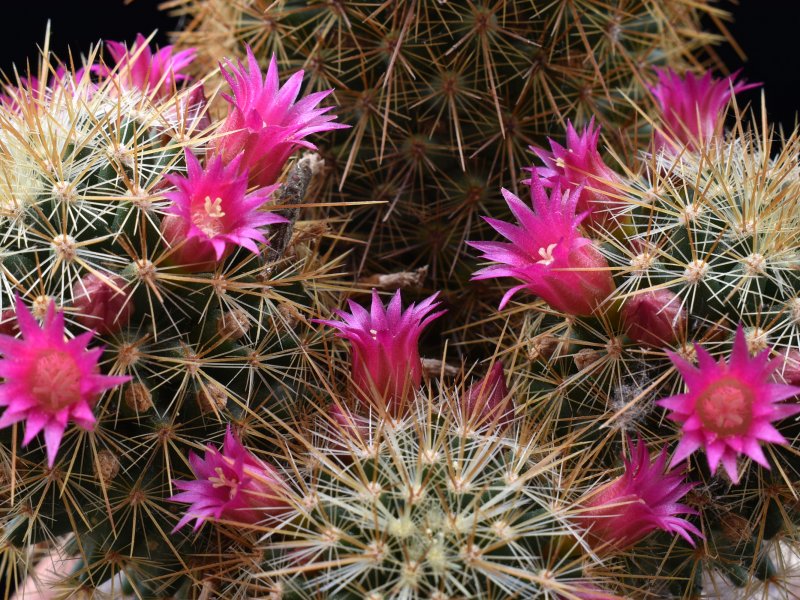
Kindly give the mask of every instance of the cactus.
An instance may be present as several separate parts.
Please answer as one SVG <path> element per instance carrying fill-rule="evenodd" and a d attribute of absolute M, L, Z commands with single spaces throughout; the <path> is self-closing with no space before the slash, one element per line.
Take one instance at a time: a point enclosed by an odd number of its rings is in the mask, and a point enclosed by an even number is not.
<path fill-rule="evenodd" d="M 744 84 L 672 74 L 658 85 L 686 86 L 672 93 L 680 96 L 699 123 L 698 131 L 675 131 L 674 113 L 662 105 L 663 121 L 655 120 L 654 144 L 635 163 L 611 173 L 595 162 L 569 172 L 571 156 L 559 163 L 546 152 L 538 153 L 546 166 L 534 166 L 530 183 L 534 212 L 509 192 L 505 195 L 520 225 L 490 220 L 490 224 L 512 242 L 472 242 L 493 264 L 475 273 L 475 277 L 512 277 L 524 284 L 508 290 L 529 294 L 497 315 L 497 330 L 511 331 L 501 353 L 527 378 L 532 410 L 544 415 L 556 436 L 574 432 L 593 447 L 597 469 L 609 468 L 616 453 L 614 440 L 639 435 L 658 447 L 671 446 L 671 465 L 689 462 L 689 478 L 701 483 L 689 496 L 689 504 L 698 510 L 705 540 L 700 551 L 681 541 L 638 548 L 622 560 L 628 573 L 659 571 L 649 591 L 688 597 L 700 592 L 707 571 L 706 583 L 722 578 L 753 591 L 780 571 L 774 548 L 783 547 L 787 558 L 797 551 L 792 536 L 798 516 L 793 496 L 799 466 L 791 447 L 797 443 L 797 343 L 795 258 L 798 252 L 795 202 L 797 135 L 790 135 L 776 151 L 771 130 L 760 131 L 737 112 L 733 131 L 721 132 L 723 101 Z M 554 203 L 562 184 L 568 197 L 590 191 L 579 223 L 555 234 L 556 227 L 540 228 L 537 220 L 565 211 L 574 215 L 575 202 Z M 576 262 L 572 247 L 585 238 L 602 257 L 591 264 Z M 598 296 L 597 287 L 584 284 L 605 275 L 613 277 L 614 292 Z M 590 128 L 580 133 L 570 129 L 570 148 L 595 137 Z M 530 302 L 531 291 L 548 303 Z M 693 88 L 704 88 L 702 95 L 692 96 Z M 549 204 L 545 184 L 553 187 Z M 595 303 L 589 312 L 581 302 Z"/>
<path fill-rule="evenodd" d="M 698 33 L 700 15 L 725 16 L 704 2 L 612 2 L 417 3 L 175 0 L 168 5 L 192 19 L 178 44 L 153 51 L 141 35 L 131 47 L 109 41 L 107 63 L 94 50 L 78 71 L 55 62 L 46 52 L 36 77 L 18 78 L 0 97 L 0 514 L 2 558 L 11 581 L 43 565 L 42 553 L 66 557 L 53 590 L 96 597 L 367 598 L 543 597 L 555 600 L 793 594 L 791 566 L 797 544 L 800 353 L 798 281 L 797 133 L 774 149 L 772 130 L 759 130 L 734 110 L 734 129 L 725 133 L 723 107 L 750 83 L 696 74 L 701 48 L 717 37 Z M 374 286 L 395 293 L 386 306 L 374 288 L 369 310 L 354 300 L 330 317 L 342 291 Z M 400 287 L 421 288 L 429 271 L 439 291 L 403 309 Z M 298 148 L 317 150 L 309 136 L 328 132 L 323 163 L 315 153 L 291 160 Z M 300 71 L 280 85 L 278 64 L 309 68 L 306 97 Z M 328 95 L 342 105 L 350 130 L 320 104 Z M 480 380 L 466 367 L 494 347 Z M 224 88 L 209 98 L 188 71 Z M 359 286 L 337 282 L 346 266 L 356 268 Z M 340 252 L 339 242 L 361 245 L 366 253 Z M 378 219 L 370 201 L 386 199 Z M 464 256 L 476 249 L 486 265 Z M 565 140 L 545 138 L 563 127 Z"/>
<path fill-rule="evenodd" d="M 245 0 L 234 4 L 221 0 L 181 0 L 164 4 L 185 20 L 186 28 L 177 34 L 176 44 L 198 48 L 202 69 L 208 69 L 224 56 L 243 53 L 249 45 L 263 63 L 275 55 L 280 63 L 309 70 L 311 90 L 333 88 L 344 118 L 354 129 L 327 137 L 326 162 L 330 168 L 327 199 L 385 203 L 380 207 L 367 207 L 357 212 L 353 233 L 367 248 L 356 264 L 363 276 L 429 265 L 432 288 L 459 294 L 458 316 L 470 312 L 461 295 L 474 291 L 467 283 L 464 239 L 479 239 L 487 230 L 478 215 L 499 214 L 495 190 L 504 185 L 517 192 L 518 170 L 529 162 L 527 146 L 540 143 L 569 119 L 581 123 L 593 117 L 625 147 L 647 129 L 628 98 L 648 102 L 644 81 L 653 79 L 652 66 L 699 67 L 701 50 L 720 38 L 700 29 L 703 15 L 722 20 L 726 13 L 706 2 L 628 0 L 605 3 L 589 0 L 542 3 L 527 0 L 507 3 L 482 0 L 463 2 L 334 2 Z"/>
<path fill-rule="evenodd" d="M 581 571 L 578 563 L 558 558 L 580 543 L 568 521 L 570 510 L 558 506 L 558 489 L 551 475 L 560 461 L 561 449 L 541 444 L 536 432 L 517 423 L 501 432 L 486 427 L 469 433 L 447 391 L 441 398 L 423 396 L 413 403 L 404 418 L 394 421 L 388 416 L 348 427 L 337 420 L 326 421 L 305 457 L 296 458 L 307 478 L 291 497 L 298 516 L 285 522 L 265 539 L 266 573 L 281 580 L 286 593 L 319 591 L 326 598 L 362 598 L 557 597 L 574 590 Z"/>
<path fill-rule="evenodd" d="M 185 554 L 218 555 L 233 542 L 220 541 L 208 530 L 197 536 L 172 533 L 175 506 L 168 500 L 181 476 L 190 474 L 186 452 L 222 435 L 229 423 L 245 424 L 268 407 L 275 415 L 303 412 L 303 391 L 316 386 L 307 373 L 318 337 L 308 326 L 306 316 L 317 312 L 313 303 L 334 298 L 327 281 L 336 275 L 337 263 L 319 253 L 319 235 L 299 235 L 316 224 L 298 221 L 299 206 L 320 159 L 309 153 L 288 167 L 286 181 L 248 183 L 249 170 L 237 158 L 227 160 L 214 151 L 221 124 L 210 119 L 202 88 L 181 72 L 194 54 L 167 47 L 153 53 L 141 35 L 131 47 L 109 43 L 112 60 L 104 64 L 95 50 L 77 73 L 45 54 L 36 77 L 10 84 L 0 110 L 1 286 L 2 419 L 0 437 L 4 469 L 2 535 L 10 569 L 26 569 L 26 548 L 49 542 L 77 559 L 57 589 L 101 594 L 104 587 L 152 598 L 190 589 L 197 583 Z M 275 179 L 305 134 L 292 131 L 280 164 L 274 163 Z M 284 91 L 285 109 L 295 100 Z M 11 571 L 10 584 L 21 574 Z"/>

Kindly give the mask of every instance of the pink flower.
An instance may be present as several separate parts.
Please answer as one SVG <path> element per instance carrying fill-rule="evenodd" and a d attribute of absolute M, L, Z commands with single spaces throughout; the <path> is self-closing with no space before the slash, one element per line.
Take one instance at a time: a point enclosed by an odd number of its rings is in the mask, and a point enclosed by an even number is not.
<path fill-rule="evenodd" d="M 189 462 L 196 479 L 191 481 L 179 480 L 174 483 L 182 492 L 172 496 L 169 500 L 191 505 L 173 530 L 175 532 L 194 519 L 196 531 L 208 519 L 223 519 L 246 524 L 258 523 L 291 510 L 291 505 L 286 496 L 286 488 L 278 471 L 249 452 L 233 434 L 228 426 L 221 451 L 212 445 L 207 445 L 205 455 L 202 459 L 191 451 L 189 457 Z"/>
<path fill-rule="evenodd" d="M 86 75 L 86 70 L 82 68 L 74 73 L 68 72 L 64 65 L 58 64 L 47 82 L 34 76 L 26 77 L 19 77 L 19 86 L 9 85 L 4 86 L 6 93 L 0 93 L 0 104 L 7 106 L 14 112 L 19 112 L 23 106 L 38 103 L 46 103 L 59 91 L 63 93 L 73 93 L 76 89 L 76 82 L 81 82 Z"/>
<path fill-rule="evenodd" d="M 212 269 L 216 263 L 224 259 L 235 246 L 240 246 L 258 254 L 259 249 L 255 242 L 266 244 L 267 240 L 261 227 L 271 224 L 286 222 L 284 217 L 260 209 L 270 200 L 270 195 L 279 185 L 268 186 L 247 194 L 247 173 L 240 170 L 241 155 L 226 166 L 220 157 L 213 157 L 205 169 L 188 149 L 185 153 L 188 177 L 173 175 L 167 178 L 178 190 L 164 194 L 173 204 L 167 208 L 168 215 L 163 219 L 161 229 L 165 241 L 173 247 L 180 246 L 172 255 L 173 261 L 190 270 L 199 271 Z"/>
<path fill-rule="evenodd" d="M 576 210 L 582 213 L 588 212 L 587 220 L 588 224 L 608 229 L 614 224 L 612 210 L 616 203 L 611 199 L 615 193 L 614 183 L 619 180 L 618 175 L 606 165 L 597 149 L 600 127 L 594 127 L 594 118 L 579 136 L 571 122 L 568 122 L 566 148 L 549 138 L 551 151 L 531 146 L 531 150 L 545 163 L 543 167 L 532 167 L 531 171 L 539 176 L 546 187 L 553 187 L 559 183 L 562 190 L 575 190 L 583 185 L 583 192 L 579 196 Z"/>
<path fill-rule="evenodd" d="M 533 172 L 530 189 L 534 211 L 507 189 L 501 191 L 519 226 L 484 216 L 485 221 L 511 242 L 466 242 L 484 253 L 481 258 L 500 263 L 483 268 L 473 275 L 474 280 L 502 277 L 512 277 L 524 282 L 508 290 L 498 307 L 502 309 L 516 292 L 526 289 L 542 298 L 555 309 L 574 315 L 588 315 L 614 291 L 614 285 L 608 264 L 589 239 L 580 236 L 578 226 L 587 213 L 576 216 L 575 211 L 582 188 L 562 193 L 557 182 L 548 197 L 540 176 Z"/>
<path fill-rule="evenodd" d="M 800 393 L 800 387 L 782 384 L 770 383 L 770 375 L 779 365 L 782 359 L 768 360 L 769 350 L 765 350 L 751 359 L 743 330 L 738 327 L 729 363 L 722 359 L 718 362 L 702 347 L 695 345 L 699 366 L 695 367 L 676 354 L 669 351 L 669 356 L 686 383 L 687 393 L 673 396 L 660 400 L 657 404 L 671 411 L 667 416 L 682 425 L 682 437 L 672 459 L 672 464 L 680 463 L 699 448 L 705 449 L 712 474 L 721 462 L 734 483 L 738 483 L 740 476 L 737 472 L 737 456 L 744 454 L 769 470 L 769 466 L 758 441 L 786 444 L 787 440 L 770 423 L 800 412 L 800 404 L 777 404 Z"/>
<path fill-rule="evenodd" d="M 121 277 L 114 275 L 102 279 L 95 274 L 89 273 L 73 285 L 73 308 L 77 310 L 76 318 L 80 323 L 88 328 L 93 328 L 99 334 L 104 335 L 118 332 L 128 324 L 136 308 L 130 297 L 130 291 L 126 292 L 127 282 Z"/>
<path fill-rule="evenodd" d="M 46 97 L 47 85 L 36 76 L 19 78 L 19 86 L 5 85 L 6 93 L 0 94 L 0 104 L 7 106 L 14 112 L 19 112 L 22 105 L 28 104 L 34 102 L 42 102 Z"/>
<path fill-rule="evenodd" d="M 273 55 L 265 79 L 249 47 L 247 53 L 247 68 L 240 61 L 235 68 L 229 61 L 222 70 L 233 92 L 233 98 L 226 97 L 232 108 L 220 130 L 220 137 L 216 150 L 227 163 L 244 153 L 242 166 L 248 168 L 251 183 L 260 186 L 271 185 L 276 181 L 290 155 L 299 147 L 317 149 L 312 143 L 303 139 L 312 134 L 347 127 L 333 122 L 335 115 L 325 114 L 333 107 L 316 107 L 332 90 L 313 93 L 295 102 L 299 94 L 303 77 L 302 71 L 293 74 L 283 86 L 279 85 L 277 62 Z"/>
<path fill-rule="evenodd" d="M 675 343 L 679 332 L 684 329 L 687 319 L 687 315 L 680 298 L 676 294 L 666 289 L 659 289 L 635 295 L 628 299 L 622 309 L 621 315 L 629 337 L 633 340 L 641 344 L 654 347 L 661 347 Z"/>
<path fill-rule="evenodd" d="M 403 312 L 401 305 L 401 295 L 399 289 L 385 309 L 377 293 L 373 289 L 371 311 L 367 310 L 351 300 L 349 306 L 352 314 L 341 311 L 335 312 L 343 320 L 314 320 L 339 330 L 339 336 L 349 340 L 351 345 L 352 380 L 358 396 L 369 405 L 375 406 L 395 417 L 402 415 L 407 404 L 421 383 L 422 375 L 422 364 L 418 349 L 418 340 L 424 328 L 445 311 L 441 311 L 430 314 L 440 303 L 435 302 L 438 292 L 417 305 L 412 304 Z"/>
<path fill-rule="evenodd" d="M 0 419 L 0 429 L 21 421 L 26 420 L 23 446 L 27 445 L 40 431 L 44 431 L 49 466 L 53 465 L 67 424 L 71 420 L 84 429 L 91 430 L 95 422 L 92 407 L 101 393 L 131 380 L 129 376 L 107 376 L 99 374 L 98 362 L 104 347 L 86 348 L 95 333 L 89 331 L 70 340 L 65 338 L 64 313 L 55 311 L 55 302 L 50 303 L 41 329 L 19 296 L 16 302 L 17 323 L 23 339 L 16 339 L 8 335 L 0 335 L 0 376 L 4 380 L 0 387 L 0 406 L 7 407 Z"/>
<path fill-rule="evenodd" d="M 640 440 L 635 444 L 628 442 L 630 458 L 624 458 L 624 474 L 606 484 L 586 504 L 587 510 L 576 519 L 588 532 L 588 541 L 595 550 L 604 549 L 624 550 L 634 545 L 656 530 L 678 534 L 694 546 L 692 535 L 702 538 L 700 530 L 678 514 L 695 515 L 697 511 L 679 502 L 696 484 L 684 482 L 684 471 L 665 471 L 667 456 L 665 447 L 652 462 L 646 443 Z"/>
<path fill-rule="evenodd" d="M 743 81 L 736 82 L 738 71 L 723 79 L 719 80 L 712 77 L 711 71 L 707 71 L 701 78 L 688 71 L 683 78 L 670 69 L 665 71 L 656 69 L 659 83 L 649 88 L 659 106 L 665 131 L 657 131 L 654 137 L 656 148 L 666 147 L 677 150 L 684 144 L 691 150 L 697 150 L 715 137 L 721 122 L 723 111 L 733 94 L 759 86 L 758 83 L 748 84 Z"/>
<path fill-rule="evenodd" d="M 484 378 L 473 384 L 466 390 L 463 400 L 464 418 L 473 423 L 483 426 L 496 423 L 498 427 L 505 427 L 514 419 L 514 404 L 505 381 L 505 376 L 502 363 L 498 361 L 492 367 L 489 372 Z"/>
<path fill-rule="evenodd" d="M 124 90 L 137 89 L 155 99 L 163 99 L 169 96 L 180 82 L 188 79 L 188 75 L 181 73 L 195 59 L 196 49 L 190 49 L 174 52 L 174 46 L 168 45 L 153 53 L 147 43 L 146 37 L 139 33 L 130 50 L 124 42 L 106 41 L 105 45 L 116 64 L 115 70 L 111 70 L 101 64 L 92 67 L 93 72 L 104 77 L 113 77 Z"/>

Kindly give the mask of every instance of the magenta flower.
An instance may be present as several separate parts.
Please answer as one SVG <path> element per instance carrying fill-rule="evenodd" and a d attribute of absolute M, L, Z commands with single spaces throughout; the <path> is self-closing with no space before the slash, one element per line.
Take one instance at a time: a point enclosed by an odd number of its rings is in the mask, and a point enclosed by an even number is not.
<path fill-rule="evenodd" d="M 558 183 L 562 190 L 575 190 L 583 185 L 583 192 L 578 197 L 576 211 L 581 213 L 588 212 L 587 223 L 602 228 L 609 228 L 613 225 L 612 210 L 616 204 L 612 199 L 615 192 L 615 184 L 620 178 L 604 162 L 597 149 L 600 127 L 594 127 L 593 117 L 588 126 L 584 128 L 581 134 L 577 133 L 571 122 L 567 123 L 566 148 L 549 138 L 551 151 L 531 146 L 531 150 L 545 163 L 543 167 L 532 167 L 531 171 L 540 176 L 544 186 L 553 188 Z M 528 179 L 522 183 L 531 183 Z"/>
<path fill-rule="evenodd" d="M 492 367 L 487 375 L 479 381 L 474 383 L 466 390 L 463 400 L 463 407 L 464 415 L 467 420 L 479 425 L 487 425 L 496 423 L 498 427 L 506 427 L 514 418 L 514 404 L 505 381 L 505 375 L 502 363 L 498 361 Z"/>
<path fill-rule="evenodd" d="M 129 381 L 129 376 L 107 376 L 99 374 L 98 362 L 104 347 L 86 348 L 95 332 L 86 332 L 70 340 L 65 338 L 64 313 L 55 311 L 55 303 L 51 301 L 41 328 L 18 296 L 16 302 L 17 325 L 22 335 L 22 339 L 0 334 L 0 375 L 3 379 L 0 389 L 0 405 L 6 408 L 0 420 L 0 429 L 21 421 L 26 421 L 22 446 L 27 445 L 39 432 L 43 431 L 48 458 L 48 466 L 52 467 L 68 422 L 72 421 L 85 430 L 93 429 L 95 419 L 92 409 L 99 396 L 105 391 Z"/>
<path fill-rule="evenodd" d="M 177 531 L 194 519 L 196 523 L 193 530 L 197 531 L 204 522 L 211 519 L 222 519 L 247 524 L 256 524 L 290 511 L 291 505 L 287 498 L 286 487 L 277 469 L 260 460 L 244 448 L 228 426 L 221 451 L 212 445 L 207 445 L 205 455 L 202 459 L 191 451 L 189 457 L 189 462 L 196 479 L 191 481 L 179 480 L 174 483 L 182 492 L 172 496 L 169 500 L 191 505 L 173 530 Z"/>
<path fill-rule="evenodd" d="M 695 345 L 699 366 L 695 367 L 676 354 L 668 351 L 670 358 L 686 383 L 687 392 L 660 400 L 657 404 L 671 411 L 667 416 L 682 425 L 682 437 L 672 459 L 672 464 L 680 463 L 699 448 L 705 449 L 710 470 L 714 473 L 721 462 L 733 482 L 738 483 L 740 476 L 737 470 L 737 456 L 744 454 L 769 470 L 769 465 L 760 446 L 759 441 L 783 444 L 788 442 L 771 423 L 800 412 L 800 403 L 778 404 L 782 401 L 800 394 L 800 387 L 770 382 L 770 376 L 781 363 L 780 357 L 769 362 L 769 350 L 764 350 L 751 359 L 743 329 L 738 327 L 729 363 L 722 359 L 718 362 L 702 347 Z"/>
<path fill-rule="evenodd" d="M 220 137 L 216 149 L 227 164 L 243 153 L 244 157 L 242 166 L 248 168 L 251 183 L 260 186 L 271 185 L 277 180 L 289 156 L 299 147 L 317 149 L 315 145 L 305 139 L 308 135 L 348 126 L 331 122 L 337 117 L 326 113 L 334 107 L 316 107 L 332 90 L 313 93 L 295 102 L 299 94 L 303 77 L 302 71 L 293 74 L 284 85 L 280 87 L 276 58 L 272 57 L 267 73 L 264 79 L 252 51 L 247 48 L 247 68 L 240 61 L 235 68 L 230 62 L 226 64 L 223 73 L 233 91 L 233 97 L 225 97 L 231 105 L 231 110 L 220 130 Z"/>
<path fill-rule="evenodd" d="M 759 86 L 759 83 L 748 84 L 743 81 L 737 82 L 738 71 L 728 77 L 718 80 L 708 70 L 701 78 L 688 71 L 683 78 L 670 69 L 665 71 L 656 69 L 658 84 L 649 87 L 659 106 L 661 113 L 661 118 L 665 131 L 657 131 L 654 137 L 656 148 L 666 147 L 678 150 L 678 146 L 685 145 L 691 150 L 697 150 L 715 137 L 721 122 L 723 112 L 733 93 L 737 93 Z"/>
<path fill-rule="evenodd" d="M 72 94 L 76 89 L 76 82 L 81 82 L 86 75 L 86 69 L 81 68 L 73 74 L 62 64 L 58 64 L 47 82 L 35 76 L 25 77 L 20 77 L 18 86 L 9 84 L 4 87 L 6 93 L 0 93 L 0 104 L 7 106 L 14 112 L 19 112 L 23 106 L 35 103 L 47 103 L 57 92 Z"/>
<path fill-rule="evenodd" d="M 371 311 L 349 300 L 350 313 L 335 311 L 342 320 L 314 320 L 319 323 L 339 329 L 339 336 L 349 340 L 351 344 L 352 381 L 359 397 L 369 405 L 375 406 L 396 417 L 404 414 L 405 408 L 422 381 L 422 364 L 418 349 L 418 340 L 424 328 L 446 311 L 431 313 L 440 303 L 435 302 L 438 292 L 423 301 L 418 305 L 412 304 L 403 311 L 401 305 L 401 295 L 399 289 L 386 308 L 382 303 L 377 292 L 373 289 Z"/>
<path fill-rule="evenodd" d="M 479 270 L 473 276 L 473 281 L 498 277 L 512 277 L 524 282 L 508 290 L 498 307 L 502 309 L 516 292 L 526 289 L 542 298 L 555 309 L 574 315 L 588 315 L 614 291 L 614 285 L 608 264 L 589 239 L 580 236 L 578 226 L 587 213 L 576 216 L 575 211 L 582 188 L 562 193 L 558 182 L 548 195 L 539 176 L 534 172 L 531 182 L 533 210 L 507 189 L 501 191 L 519 226 L 484 216 L 485 221 L 511 242 L 466 242 L 471 246 L 483 252 L 482 258 L 499 263 Z"/>
<path fill-rule="evenodd" d="M 166 242 L 172 246 L 180 246 L 172 255 L 173 262 L 194 271 L 210 270 L 237 245 L 259 254 L 259 249 L 255 242 L 266 244 L 267 240 L 261 228 L 267 225 L 288 221 L 283 217 L 262 209 L 278 185 L 261 188 L 247 195 L 247 173 L 240 170 L 241 156 L 226 166 L 219 156 L 212 158 L 205 169 L 188 149 L 185 153 L 187 166 L 187 177 L 173 175 L 166 177 L 178 190 L 164 194 L 173 204 L 166 209 L 168 215 L 162 221 L 161 231 Z"/>
<path fill-rule="evenodd" d="M 134 43 L 129 49 L 123 42 L 106 41 L 105 45 L 117 66 L 112 70 L 103 65 L 93 65 L 92 72 L 104 77 L 113 77 L 124 90 L 137 89 L 155 99 L 163 99 L 169 96 L 179 84 L 189 77 L 181 71 L 191 64 L 196 54 L 196 49 L 187 49 L 176 52 L 171 44 L 152 53 L 143 34 L 138 34 Z"/>
<path fill-rule="evenodd" d="M 672 344 L 678 339 L 678 335 L 685 327 L 687 316 L 680 297 L 666 289 L 657 289 L 632 296 L 625 303 L 621 311 L 622 320 L 628 336 L 633 340 L 641 344 L 653 347 L 661 347 Z"/>
<path fill-rule="evenodd" d="M 694 546 L 692 535 L 702 538 L 700 531 L 691 523 L 678 515 L 695 515 L 698 511 L 678 502 L 697 484 L 685 483 L 683 470 L 665 471 L 667 456 L 665 447 L 652 462 L 645 442 L 639 440 L 636 444 L 628 442 L 630 458 L 624 458 L 624 474 L 605 485 L 586 503 L 587 510 L 576 519 L 588 532 L 588 541 L 595 550 L 623 550 L 634 545 L 656 530 L 678 534 Z"/>
<path fill-rule="evenodd" d="M 19 78 L 19 86 L 9 85 L 5 86 L 6 93 L 0 93 L 0 104 L 7 106 L 14 112 L 19 112 L 22 105 L 28 104 L 32 102 L 40 102 L 46 98 L 47 85 L 36 76 Z"/>

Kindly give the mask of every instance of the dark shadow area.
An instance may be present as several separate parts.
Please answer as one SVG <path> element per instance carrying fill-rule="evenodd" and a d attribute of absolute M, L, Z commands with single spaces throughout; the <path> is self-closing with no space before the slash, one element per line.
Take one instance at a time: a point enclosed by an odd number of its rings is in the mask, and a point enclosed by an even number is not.
<path fill-rule="evenodd" d="M 51 49 L 59 58 L 66 59 L 70 48 L 76 59 L 101 39 L 107 39 L 132 42 L 138 32 L 148 35 L 158 28 L 155 40 L 158 45 L 168 44 L 167 33 L 176 27 L 176 21 L 157 9 L 160 0 L 135 0 L 127 6 L 121 0 L 78 0 L 74 1 L 56 0 L 17 0 L 15 4 L 24 17 L 6 18 L 0 28 L 0 70 L 8 75 L 13 73 L 12 69 L 15 64 L 22 75 L 27 69 L 25 65 L 29 61 L 33 69 L 37 61 L 39 47 L 44 43 L 48 19 L 51 23 Z"/>
<path fill-rule="evenodd" d="M 732 47 L 720 47 L 718 51 L 726 65 L 733 71 L 742 67 L 741 76 L 752 82 L 762 82 L 762 88 L 747 91 L 738 95 L 741 107 L 748 102 L 757 109 L 760 105 L 762 89 L 765 94 L 768 120 L 781 125 L 787 133 L 793 129 L 800 106 L 800 54 L 797 50 L 799 37 L 797 25 L 800 20 L 800 2 L 787 1 L 767 2 L 760 0 L 740 0 L 739 5 L 724 2 L 721 6 L 734 14 L 734 22 L 729 25 L 730 32 L 747 56 L 744 63 Z"/>

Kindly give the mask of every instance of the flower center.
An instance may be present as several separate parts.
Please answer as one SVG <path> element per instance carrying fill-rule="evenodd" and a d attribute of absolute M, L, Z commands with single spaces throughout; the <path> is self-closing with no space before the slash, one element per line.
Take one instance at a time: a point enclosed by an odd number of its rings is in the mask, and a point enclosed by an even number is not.
<path fill-rule="evenodd" d="M 67 352 L 56 350 L 46 350 L 37 357 L 30 375 L 31 379 L 31 392 L 38 401 L 41 408 L 47 412 L 55 413 L 79 401 L 81 396 L 80 389 L 81 372 L 73 357 Z"/>
<path fill-rule="evenodd" d="M 227 215 L 222 209 L 222 199 L 218 197 L 212 200 L 210 196 L 206 196 L 203 203 L 202 211 L 197 209 L 193 211 L 192 220 L 193 224 L 201 230 L 207 237 L 211 238 L 220 234 L 224 228 L 223 218 Z"/>
<path fill-rule="evenodd" d="M 548 245 L 546 249 L 543 247 L 538 249 L 538 253 L 543 259 L 536 261 L 536 264 L 542 264 L 546 266 L 551 264 L 554 261 L 553 252 L 557 246 L 557 243 L 553 243 Z"/>
<path fill-rule="evenodd" d="M 713 383 L 704 390 L 698 398 L 696 406 L 700 418 L 705 428 L 720 436 L 740 435 L 745 434 L 748 430 L 753 418 L 752 407 L 754 396 L 751 390 L 733 378 L 726 378 Z"/>
<path fill-rule="evenodd" d="M 239 480 L 235 477 L 228 479 L 221 467 L 217 467 L 214 469 L 217 476 L 208 478 L 214 488 L 226 487 L 230 487 L 229 495 L 229 499 L 233 500 L 237 494 L 240 484 Z"/>

